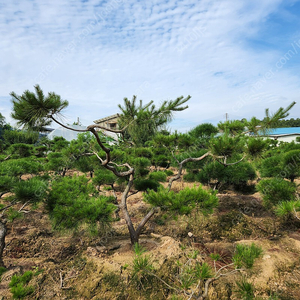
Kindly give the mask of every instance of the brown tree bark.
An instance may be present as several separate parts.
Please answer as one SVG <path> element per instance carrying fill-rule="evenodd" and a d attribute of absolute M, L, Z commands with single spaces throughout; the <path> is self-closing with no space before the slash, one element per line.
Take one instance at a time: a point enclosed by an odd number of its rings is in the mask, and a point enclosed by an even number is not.
<path fill-rule="evenodd" d="M 132 246 L 133 245 L 136 243 L 138 243 L 138 238 L 139 238 L 134 227 L 130 216 L 127 207 L 127 200 L 128 194 L 133 184 L 133 174 L 131 174 L 129 178 L 129 180 L 127 186 L 124 191 L 122 195 L 121 202 L 119 206 L 121 210 L 127 225 L 130 236 Z"/>
<path fill-rule="evenodd" d="M 7 231 L 5 224 L 0 221 L 0 267 L 4 267 L 3 257 L 3 253 L 5 245 L 5 239 Z"/>

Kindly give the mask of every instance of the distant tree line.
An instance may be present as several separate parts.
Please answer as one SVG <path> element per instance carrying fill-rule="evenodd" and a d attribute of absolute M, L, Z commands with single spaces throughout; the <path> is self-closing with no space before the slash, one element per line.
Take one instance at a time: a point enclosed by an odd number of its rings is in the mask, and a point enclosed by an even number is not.
<path fill-rule="evenodd" d="M 290 119 L 286 119 L 278 120 L 276 126 L 276 127 L 280 128 L 291 127 L 300 127 L 300 118 L 295 118 L 297 119 L 292 118 Z M 246 120 L 247 119 L 243 119 L 240 121 L 244 123 Z"/>
<path fill-rule="evenodd" d="M 295 118 L 297 119 L 292 118 L 291 119 L 285 120 L 280 120 L 278 123 L 278 127 L 282 128 L 283 127 L 300 127 L 300 118 Z"/>

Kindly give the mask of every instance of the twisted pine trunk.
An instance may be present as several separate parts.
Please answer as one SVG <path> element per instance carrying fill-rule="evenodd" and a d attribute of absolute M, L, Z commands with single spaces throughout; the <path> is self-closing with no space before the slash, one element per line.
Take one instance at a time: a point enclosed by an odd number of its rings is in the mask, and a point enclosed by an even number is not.
<path fill-rule="evenodd" d="M 122 195 L 121 202 L 119 206 L 119 207 L 122 212 L 127 225 L 130 236 L 132 246 L 133 245 L 139 242 L 139 238 L 142 230 L 146 224 L 156 212 L 157 212 L 158 208 L 152 208 L 147 215 L 143 218 L 139 224 L 136 229 L 135 229 L 128 211 L 127 204 L 127 200 L 128 194 L 130 190 L 133 185 L 133 174 L 131 174 L 128 182 L 127 186 Z"/>
<path fill-rule="evenodd" d="M 3 257 L 2 257 L 5 245 L 5 240 L 6 232 L 7 232 L 5 224 L 0 221 L 0 267 L 4 267 Z"/>

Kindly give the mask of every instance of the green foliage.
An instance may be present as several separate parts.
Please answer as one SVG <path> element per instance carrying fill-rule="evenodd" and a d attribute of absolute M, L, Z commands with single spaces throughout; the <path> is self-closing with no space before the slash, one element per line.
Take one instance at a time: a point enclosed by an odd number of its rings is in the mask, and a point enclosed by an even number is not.
<path fill-rule="evenodd" d="M 43 161 L 40 160 L 35 158 L 36 157 L 32 157 L 28 158 L 25 158 L 17 160 L 16 163 L 17 164 L 21 167 L 21 170 L 23 170 L 23 174 L 37 174 L 42 171 L 44 170 Z"/>
<path fill-rule="evenodd" d="M 202 264 L 195 260 L 195 259 L 191 259 L 193 260 L 189 260 L 186 264 L 184 264 L 179 275 L 181 285 L 181 289 L 186 290 L 190 289 L 194 284 L 198 284 L 200 281 L 204 282 L 208 279 L 213 277 L 213 272 L 211 268 L 206 262 L 202 263 Z"/>
<path fill-rule="evenodd" d="M 157 191 L 160 186 L 159 182 L 155 180 L 151 179 L 136 179 L 134 182 L 134 184 L 135 188 L 139 191 L 146 191 L 150 190 Z"/>
<path fill-rule="evenodd" d="M 150 148 L 142 147 L 136 147 L 132 148 L 132 150 L 130 154 L 136 157 L 142 157 L 150 159 L 152 158 L 153 154 L 152 150 Z"/>
<path fill-rule="evenodd" d="M 51 211 L 55 208 L 55 204 L 61 200 L 69 198 L 71 200 L 75 197 L 82 194 L 84 195 L 88 195 L 96 192 L 93 186 L 89 182 L 88 184 L 88 179 L 83 176 L 74 176 L 70 178 L 70 177 L 61 178 L 54 180 L 51 185 L 51 190 L 49 191 L 49 195 L 47 199 L 47 206 L 49 211 Z"/>
<path fill-rule="evenodd" d="M 0 283 L 1 281 L 1 276 L 8 270 L 4 267 L 0 267 Z"/>
<path fill-rule="evenodd" d="M 164 172 L 165 172 L 167 176 L 171 176 L 174 175 L 174 172 L 170 170 L 166 169 L 168 170 L 164 170 Z"/>
<path fill-rule="evenodd" d="M 5 175 L 4 176 L 0 176 L 0 192 L 7 192 L 11 191 L 16 181 L 16 179 L 17 178 Z"/>
<path fill-rule="evenodd" d="M 153 267 L 152 266 L 150 263 L 149 257 L 148 256 L 144 256 L 138 255 L 134 258 L 133 263 L 133 276 L 137 275 L 140 271 L 143 271 L 143 273 L 147 270 L 151 271 Z"/>
<path fill-rule="evenodd" d="M 151 161 L 147 158 L 143 157 L 129 157 L 128 160 L 130 164 L 134 166 L 135 170 L 135 173 L 136 177 L 142 177 L 148 174 L 149 172 L 150 171 L 146 168 L 149 167 L 151 165 Z"/>
<path fill-rule="evenodd" d="M 158 151 L 163 151 L 163 153 L 169 148 L 174 147 L 176 144 L 176 140 L 178 136 L 178 134 L 166 135 L 159 133 L 158 133 L 152 138 L 153 139 L 146 144 L 152 146 Z"/>
<path fill-rule="evenodd" d="M 24 298 L 29 295 L 33 293 L 34 291 L 34 287 L 30 286 L 25 287 L 21 284 L 19 283 L 14 286 L 10 287 L 12 288 L 10 289 L 14 299 L 20 299 Z"/>
<path fill-rule="evenodd" d="M 44 169 L 42 164 L 34 157 L 29 157 L 31 158 L 12 159 L 5 161 L 0 164 L 0 175 L 4 175 L 15 177 L 20 176 L 24 174 L 36 174 L 40 172 Z"/>
<path fill-rule="evenodd" d="M 67 141 L 64 137 L 60 137 L 56 136 L 53 139 L 53 141 L 51 146 L 51 150 L 57 152 L 61 151 L 63 149 L 67 148 L 70 143 L 71 142 Z"/>
<path fill-rule="evenodd" d="M 148 283 L 151 277 L 151 273 L 154 269 L 149 256 L 145 255 L 144 256 L 145 250 L 142 246 L 135 242 L 134 247 L 135 256 L 133 260 L 133 264 L 132 277 L 138 286 Z"/>
<path fill-rule="evenodd" d="M 277 204 L 275 210 L 276 215 L 283 217 L 293 215 L 297 213 L 300 209 L 300 201 L 298 200 L 296 201 L 284 201 Z"/>
<path fill-rule="evenodd" d="M 114 161 L 122 163 L 125 161 L 126 161 L 127 157 L 126 156 L 126 152 L 122 149 L 115 147 L 114 147 L 110 153 L 111 157 L 111 160 Z"/>
<path fill-rule="evenodd" d="M 188 150 L 190 147 L 194 145 L 195 141 L 193 137 L 187 134 L 177 134 L 176 132 L 176 137 L 175 142 L 176 148 L 185 151 L 183 150 Z"/>
<path fill-rule="evenodd" d="M 247 180 L 254 180 L 256 177 L 256 173 L 254 168 L 248 161 L 243 161 L 237 164 L 232 165 L 224 166 L 219 163 L 214 161 L 206 164 L 196 177 L 198 181 L 205 184 L 209 184 L 215 181 L 224 184 L 233 184 L 237 190 L 238 189 L 247 185 Z"/>
<path fill-rule="evenodd" d="M 24 298 L 29 295 L 33 293 L 34 292 L 34 288 L 31 286 L 23 286 L 23 284 L 19 283 L 11 287 L 11 289 L 10 289 L 14 299 L 20 299 Z"/>
<path fill-rule="evenodd" d="M 281 107 L 274 113 L 272 114 L 269 113 L 269 109 L 266 109 L 265 112 L 266 116 L 261 124 L 263 129 L 267 129 L 277 127 L 280 120 L 286 118 L 289 114 L 290 109 L 296 104 L 296 102 L 292 102 L 292 103 L 285 108 L 285 109 Z"/>
<path fill-rule="evenodd" d="M 300 118 L 295 118 L 297 119 L 292 118 L 291 119 L 287 119 L 279 120 L 277 125 L 279 128 L 290 127 L 300 127 Z"/>
<path fill-rule="evenodd" d="M 187 171 L 187 174 L 184 174 L 183 179 L 188 182 L 193 182 L 198 181 L 197 179 L 198 173 L 203 171 L 202 170 L 207 161 L 210 161 L 210 157 L 205 159 L 193 162 L 186 162 L 184 166 Z M 178 161 L 182 161 L 188 158 L 192 157 L 196 158 L 202 156 L 208 152 L 206 149 L 196 149 L 198 150 L 186 151 L 176 155 L 176 157 L 177 161 L 173 160 L 172 164 L 173 166 L 178 167 Z"/>
<path fill-rule="evenodd" d="M 66 177 L 52 182 L 52 186 L 49 193 L 47 205 L 53 224 L 56 229 L 71 229 L 76 230 L 80 224 L 88 224 L 91 230 L 93 230 L 97 227 L 101 229 L 113 220 L 111 216 L 116 207 L 110 202 L 114 201 L 113 197 L 98 196 L 97 198 L 91 195 L 97 192 L 84 176 L 74 177 L 72 178 Z"/>
<path fill-rule="evenodd" d="M 48 149 L 47 146 L 42 145 L 40 146 L 35 147 L 36 154 L 34 154 L 38 157 L 44 157 Z"/>
<path fill-rule="evenodd" d="M 245 125 L 245 124 L 238 120 L 231 120 L 227 121 L 218 123 L 218 128 L 224 132 L 227 132 L 231 135 L 236 135 L 244 131 Z"/>
<path fill-rule="evenodd" d="M 6 144 L 11 145 L 20 143 L 27 144 L 35 144 L 38 140 L 39 136 L 38 132 L 30 131 L 32 130 L 23 131 L 8 129 L 6 130 L 4 130 L 3 137 L 4 140 Z"/>
<path fill-rule="evenodd" d="M 216 253 L 210 253 L 210 258 L 215 261 L 219 261 L 221 257 L 220 254 Z"/>
<path fill-rule="evenodd" d="M 0 112 L 0 125 L 1 127 L 4 126 L 5 122 L 5 118 Z"/>
<path fill-rule="evenodd" d="M 199 251 L 197 250 L 195 250 L 193 251 L 187 256 L 193 259 L 196 259 L 199 254 Z"/>
<path fill-rule="evenodd" d="M 140 256 L 146 252 L 146 249 L 138 243 L 135 243 L 134 246 L 134 252 L 136 256 Z"/>
<path fill-rule="evenodd" d="M 26 286 L 32 278 L 33 274 L 33 272 L 31 271 L 27 271 L 22 275 L 13 275 L 10 283 L 9 284 L 10 289 L 14 299 L 21 299 L 33 293 L 34 292 L 34 288 L 31 286 Z"/>
<path fill-rule="evenodd" d="M 192 157 L 197 158 L 195 157 L 200 157 L 207 153 L 208 152 L 207 149 L 198 149 L 190 151 L 185 151 L 181 153 L 176 155 L 176 159 L 179 161 L 183 161 L 185 159 Z M 184 165 L 184 166 L 189 172 L 192 171 L 193 173 L 197 173 L 199 169 L 202 169 L 203 167 L 207 162 L 210 158 L 205 158 L 207 159 L 193 162 L 189 162 Z M 177 167 L 178 166 L 178 162 L 177 161 L 172 164 Z"/>
<path fill-rule="evenodd" d="M 202 264 L 201 264 L 197 262 L 194 269 L 194 275 L 196 279 L 201 280 L 203 280 L 214 277 L 213 276 L 213 273 L 211 268 L 206 262 Z"/>
<path fill-rule="evenodd" d="M 237 135 L 242 134 L 245 130 L 254 134 L 263 133 L 265 134 L 270 128 L 274 128 L 278 127 L 281 121 L 288 116 L 291 109 L 297 102 L 293 102 L 285 108 L 280 107 L 275 113 L 271 114 L 269 113 L 269 109 L 265 110 L 266 117 L 261 121 L 254 116 L 249 122 L 245 119 L 241 120 L 242 121 L 236 120 L 232 120 L 224 122 L 220 122 L 217 127 L 221 130 L 226 131 L 231 135 Z"/>
<path fill-rule="evenodd" d="M 98 185 L 100 186 L 105 184 L 110 185 L 114 184 L 117 179 L 116 175 L 110 171 L 104 168 L 102 168 L 97 170 L 96 170 L 94 174 L 93 180 L 92 180 L 94 185 Z"/>
<path fill-rule="evenodd" d="M 102 279 L 104 284 L 108 284 L 111 287 L 118 287 L 121 282 L 120 281 L 120 276 L 114 273 L 109 272 L 111 273 L 106 273 L 104 274 Z"/>
<path fill-rule="evenodd" d="M 34 202 L 38 202 L 41 201 L 46 198 L 47 194 L 47 189 L 48 183 L 45 181 L 37 177 L 35 177 L 28 180 L 22 180 L 16 183 L 13 189 L 13 191 L 17 200 L 22 202 L 24 203 L 28 201 Z"/>
<path fill-rule="evenodd" d="M 218 128 L 217 128 L 210 123 L 204 123 L 197 126 L 191 130 L 189 131 L 189 135 L 190 135 L 195 138 L 205 138 L 213 136 L 219 132 Z"/>
<path fill-rule="evenodd" d="M 24 171 L 19 163 L 20 161 L 21 160 L 17 160 L 13 159 L 14 160 L 9 160 L 1 162 L 0 167 L 0 174 L 3 176 L 9 176 L 14 177 L 22 175 Z M 2 180 L 8 180 L 6 179 L 2 178 L 4 179 Z"/>
<path fill-rule="evenodd" d="M 215 138 L 211 139 L 209 145 L 209 149 L 212 153 L 213 154 L 217 156 L 232 157 L 234 154 L 242 151 L 244 144 L 244 140 L 238 137 L 231 137 L 226 131 L 222 136 Z"/>
<path fill-rule="evenodd" d="M 271 292 L 271 294 L 268 299 L 269 300 L 281 300 L 282 298 L 281 299 L 277 293 L 275 293 Z"/>
<path fill-rule="evenodd" d="M 60 152 L 52 152 L 48 154 L 48 164 L 47 162 L 46 167 L 48 170 L 52 170 L 60 174 L 64 175 L 64 172 L 72 166 L 72 161 L 70 156 L 64 153 Z"/>
<path fill-rule="evenodd" d="M 170 291 L 175 290 L 177 294 L 184 294 L 189 296 L 193 295 L 197 295 L 197 298 L 201 297 L 206 298 L 204 295 L 205 291 L 211 282 L 218 279 L 222 268 L 222 276 L 228 275 L 234 272 L 230 267 L 230 263 L 228 266 L 224 266 L 217 271 L 215 263 L 215 270 L 206 262 L 200 262 L 197 257 L 200 251 L 192 251 L 189 253 L 184 253 L 173 268 L 167 263 L 167 274 L 165 269 L 162 269 L 163 273 L 159 274 L 154 268 L 151 259 L 145 253 L 145 249 L 136 243 L 134 246 L 135 256 L 132 267 L 132 278 L 130 282 L 136 285 L 137 290 L 141 290 L 146 291 L 150 286 L 153 290 L 153 286 L 157 284 L 164 284 L 160 289 L 164 287 Z M 235 253 L 233 258 L 236 268 L 246 267 L 247 268 L 253 268 L 254 260 L 262 255 L 262 249 L 254 244 L 251 245 L 237 245 Z M 255 299 L 246 297 L 252 295 L 254 290 L 253 286 L 250 286 L 246 283 L 241 281 L 237 283 L 238 288 L 236 292 L 241 298 L 238 299 Z M 220 259 L 220 255 L 213 253 L 215 254 L 210 256 L 216 261 Z M 175 295 L 170 299 L 179 299 Z M 109 278 L 109 280 L 115 280 L 115 278 Z M 163 295 L 167 297 L 171 295 L 165 294 Z M 194 294 L 189 294 L 191 290 Z"/>
<path fill-rule="evenodd" d="M 145 202 L 146 201 L 154 206 L 158 206 L 165 210 L 169 210 L 181 214 L 189 214 L 196 206 L 205 214 L 212 213 L 213 209 L 218 206 L 218 199 L 215 192 L 210 191 L 206 191 L 200 186 L 197 188 L 186 188 L 178 192 L 170 191 L 162 187 L 159 188 L 157 192 L 152 190 L 145 194 L 144 195 Z"/>
<path fill-rule="evenodd" d="M 190 98 L 190 96 L 184 98 L 183 96 L 179 97 L 175 100 L 165 101 L 159 106 L 161 107 L 156 108 L 152 100 L 144 106 L 141 99 L 139 104 L 140 105 L 136 104 L 136 96 L 133 96 L 131 101 L 124 97 L 124 106 L 119 105 L 121 112 L 118 123 L 120 128 L 127 126 L 126 129 L 125 136 L 133 141 L 135 145 L 140 145 L 142 146 L 149 140 L 167 123 L 172 120 L 172 116 L 173 112 L 177 111 L 181 111 L 187 108 L 187 106 L 183 106 Z"/>
<path fill-rule="evenodd" d="M 261 256 L 263 252 L 262 248 L 253 243 L 249 246 L 250 245 L 241 244 L 237 244 L 236 247 L 235 252 L 233 256 L 233 261 L 236 268 L 240 268 L 244 267 L 248 269 L 252 268 L 254 263 L 255 259 Z"/>
<path fill-rule="evenodd" d="M 149 174 L 149 179 L 152 180 L 161 182 L 165 182 L 167 178 L 167 174 L 165 172 L 161 171 L 156 171 Z"/>
<path fill-rule="evenodd" d="M 249 282 L 244 278 L 243 277 L 240 281 L 236 281 L 237 288 L 236 292 L 238 296 L 239 296 L 241 300 L 250 300 L 255 299 L 254 292 L 255 289 L 254 288 L 253 284 Z"/>
<path fill-rule="evenodd" d="M 33 150 L 33 146 L 31 145 L 20 143 L 16 144 L 14 144 L 10 146 L 9 151 L 12 154 L 16 154 L 20 156 L 21 157 L 28 157 L 32 155 Z"/>
<path fill-rule="evenodd" d="M 265 139 L 265 140 L 267 144 L 267 149 L 276 149 L 276 147 L 278 147 L 279 142 L 280 141 L 276 140 L 270 138 L 269 138 Z"/>
<path fill-rule="evenodd" d="M 246 147 L 246 151 L 252 156 L 255 157 L 261 155 L 263 151 L 266 147 L 267 146 L 266 142 L 262 139 L 260 138 L 256 138 L 250 137 L 247 141 Z"/>
<path fill-rule="evenodd" d="M 37 265 L 36 267 L 32 267 L 32 268 L 34 272 L 34 274 L 33 272 L 34 276 L 38 276 L 39 274 L 43 273 L 44 269 L 39 269 L 39 268 Z"/>
<path fill-rule="evenodd" d="M 4 275 L 2 274 L 4 273 L 8 270 L 4 267 L 0 267 L 0 276 Z"/>
<path fill-rule="evenodd" d="M 197 173 L 190 172 L 186 174 L 185 173 L 183 177 L 184 181 L 189 182 L 193 182 L 197 181 Z"/>
<path fill-rule="evenodd" d="M 161 134 L 156 134 L 153 138 L 152 140 L 147 143 L 150 148 L 151 146 L 151 148 L 153 155 L 151 160 L 151 164 L 157 167 L 161 167 L 166 168 L 170 166 L 170 162 L 172 158 L 170 150 L 174 148 L 174 145 L 176 137 L 175 135 L 168 135 L 168 136 Z"/>
<path fill-rule="evenodd" d="M 74 161 L 74 167 L 80 171 L 86 173 L 86 172 L 90 172 L 91 175 L 98 163 L 97 158 L 92 156 L 81 156 L 81 157 Z"/>
<path fill-rule="evenodd" d="M 257 185 L 257 190 L 261 193 L 263 198 L 263 202 L 266 207 L 270 207 L 270 206 L 279 204 L 281 202 L 287 201 L 291 201 L 295 200 L 296 187 L 294 183 L 288 182 L 281 178 L 273 178 L 269 179 L 265 179 L 260 181 Z"/>
<path fill-rule="evenodd" d="M 258 167 L 261 176 L 264 177 L 273 177 L 277 175 L 279 175 L 282 170 L 282 157 L 279 155 L 273 155 L 275 156 L 268 157 L 262 160 L 261 164 Z"/>
<path fill-rule="evenodd" d="M 11 207 L 11 209 L 10 207 L 6 214 L 9 221 L 12 222 L 16 219 L 20 218 L 24 215 L 22 213 L 17 210 L 16 210 Z"/>
<path fill-rule="evenodd" d="M 154 155 L 153 159 L 152 160 L 152 164 L 156 166 L 157 167 L 159 167 L 166 168 L 170 166 L 170 156 L 165 154 L 157 154 L 159 155 Z"/>
<path fill-rule="evenodd" d="M 246 120 L 245 124 L 247 127 L 248 131 L 252 133 L 253 134 L 257 134 L 257 133 L 259 129 L 260 127 L 261 129 L 260 123 L 261 125 L 261 121 L 255 117 L 252 117 L 250 121 L 248 121 Z"/>
<path fill-rule="evenodd" d="M 104 189 L 102 190 L 109 191 L 114 189 L 110 186 L 106 186 L 102 188 Z"/>
<path fill-rule="evenodd" d="M 174 295 L 172 295 L 170 299 L 173 300 L 184 300 L 184 298 L 180 296 Z"/>
<path fill-rule="evenodd" d="M 152 140 L 148 142 L 148 146 L 149 145 L 153 147 L 154 159 L 157 154 L 171 155 L 171 150 L 172 150 L 176 149 L 177 153 L 179 150 L 180 152 L 189 150 L 191 147 L 195 145 L 195 138 L 190 135 L 186 134 L 180 133 L 175 132 L 174 134 L 170 135 L 156 134 Z"/>
<path fill-rule="evenodd" d="M 34 157 L 32 157 L 28 158 L 19 159 L 15 162 L 21 167 L 21 170 L 23 170 L 23 174 L 37 174 L 42 171 L 44 170 L 43 160 L 38 159 Z"/>
<path fill-rule="evenodd" d="M 283 163 L 284 167 L 282 172 L 284 173 L 284 177 L 291 180 L 293 182 L 295 178 L 297 178 L 300 174 L 300 150 L 292 150 L 284 154 L 283 161 Z"/>
<path fill-rule="evenodd" d="M 44 126 L 51 124 L 51 119 L 49 119 L 49 116 L 54 116 L 58 114 L 65 108 L 68 106 L 68 101 L 62 100 L 60 96 L 52 92 L 45 96 L 39 85 L 35 85 L 35 93 L 27 90 L 20 96 L 13 92 L 10 95 L 12 96 L 13 110 L 12 117 L 17 120 L 19 125 L 24 125 L 27 127 L 42 130 Z"/>
<path fill-rule="evenodd" d="M 280 153 L 286 153 L 292 150 L 300 150 L 300 144 L 296 143 L 293 141 L 291 142 L 280 142 L 278 149 L 282 152 Z"/>
<path fill-rule="evenodd" d="M 36 144 L 38 146 L 44 146 L 48 149 L 46 150 L 49 151 L 51 150 L 51 146 L 53 145 L 53 141 L 51 140 L 46 136 L 41 136 Z"/>
<path fill-rule="evenodd" d="M 9 285 L 10 287 L 14 286 L 19 283 L 26 284 L 28 284 L 30 280 L 31 280 L 33 276 L 33 272 L 31 271 L 27 271 L 22 275 L 13 275 L 11 281 Z"/>

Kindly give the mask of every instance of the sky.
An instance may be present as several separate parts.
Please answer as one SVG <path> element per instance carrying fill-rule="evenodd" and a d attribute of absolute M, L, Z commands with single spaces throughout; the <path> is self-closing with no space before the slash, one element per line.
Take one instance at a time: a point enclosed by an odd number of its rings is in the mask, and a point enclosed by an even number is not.
<path fill-rule="evenodd" d="M 12 126 L 15 121 L 10 116 L 12 107 L 10 94 L 13 90 L 19 96 L 26 90 L 34 91 L 34 85 L 39 84 L 45 93 L 54 92 L 70 102 L 62 121 L 72 124 L 78 117 L 83 125 L 90 125 L 96 120 L 119 112 L 118 104 L 122 104 L 124 96 L 130 99 L 135 95 L 146 103 L 152 99 L 157 106 L 165 100 L 173 100 L 180 96 L 192 95 L 186 110 L 175 114 L 169 129 L 185 132 L 202 123 L 224 121 L 226 113 L 229 119 L 238 119 L 256 117 L 263 118 L 265 109 L 275 112 L 279 107 L 285 107 L 293 101 L 298 102 L 291 111 L 290 117 L 300 117 L 300 0 L 154 0 L 150 1 L 128 0 L 111 0 L 105 1 L 79 0 L 0 0 L 0 112 Z"/>

